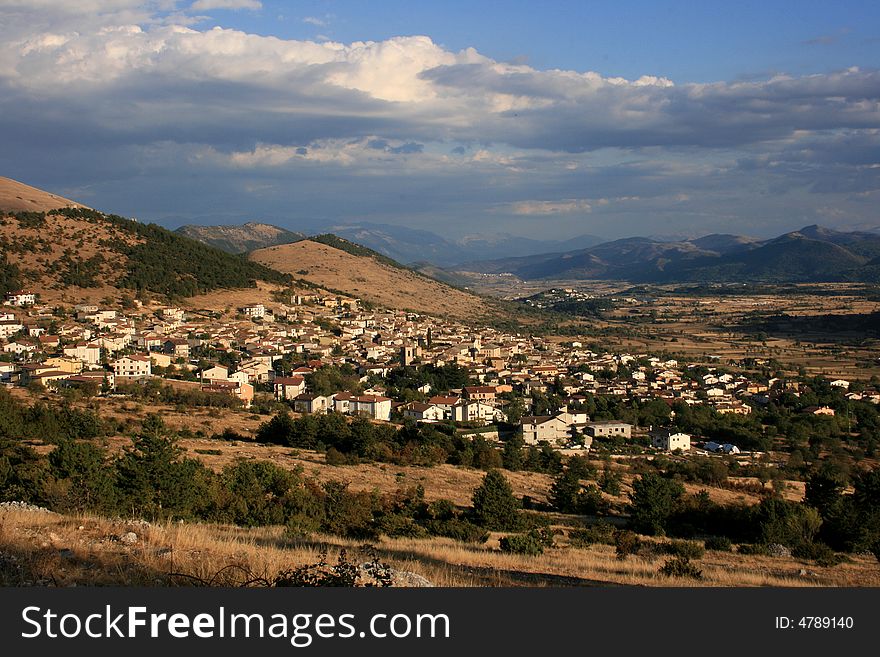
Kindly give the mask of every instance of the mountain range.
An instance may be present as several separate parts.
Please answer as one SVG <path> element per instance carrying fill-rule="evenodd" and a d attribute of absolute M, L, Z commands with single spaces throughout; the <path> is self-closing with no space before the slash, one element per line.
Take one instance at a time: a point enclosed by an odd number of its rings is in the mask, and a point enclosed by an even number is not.
<path fill-rule="evenodd" d="M 624 280 L 643 283 L 686 282 L 791 282 L 847 281 L 880 282 L 880 234 L 865 231 L 844 232 L 813 225 L 766 241 L 738 235 L 716 234 L 683 241 L 660 241 L 642 237 L 615 240 L 584 249 L 531 256 L 479 261 L 464 264 L 457 270 L 491 274 L 508 273 L 525 280 L 559 279 L 578 280 Z"/>
<path fill-rule="evenodd" d="M 380 223 L 359 222 L 331 225 L 323 224 L 306 231 L 310 233 L 331 233 L 405 264 L 428 263 L 442 267 L 453 267 L 469 261 L 514 256 L 526 256 L 549 252 L 588 248 L 603 241 L 600 237 L 585 235 L 565 241 L 538 240 L 504 234 L 494 235 L 470 235 L 455 239 L 448 239 L 430 231 Z M 206 226 L 188 224 L 175 230 L 179 233 L 233 253 L 239 253 L 275 245 L 294 242 L 305 237 L 304 232 L 293 232 L 270 224 L 250 222 L 240 225 L 224 225 Z"/>

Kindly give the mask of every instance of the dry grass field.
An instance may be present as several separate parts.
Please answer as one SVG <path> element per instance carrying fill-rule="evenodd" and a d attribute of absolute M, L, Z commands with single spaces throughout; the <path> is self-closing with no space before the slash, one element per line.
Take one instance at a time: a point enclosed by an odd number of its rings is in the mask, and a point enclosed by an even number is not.
<path fill-rule="evenodd" d="M 221 525 L 162 523 L 116 520 L 87 515 L 67 516 L 44 512 L 0 509 L 0 584 L 59 586 L 82 585 L 189 585 L 198 580 L 237 586 L 254 576 L 269 578 L 284 570 L 317 562 L 323 552 L 333 564 L 341 550 L 347 550 L 349 560 L 357 563 L 370 560 L 359 542 L 319 535 L 300 537 L 290 534 L 282 527 L 241 528 Z M 584 548 L 569 547 L 564 532 L 556 538 L 557 545 L 538 557 L 500 553 L 497 534 L 484 544 L 459 543 L 448 539 L 381 539 L 372 546 L 379 559 L 399 570 L 417 573 L 438 586 L 741 586 L 880 586 L 880 566 L 873 557 L 857 556 L 835 567 L 821 567 L 789 557 L 761 557 L 709 551 L 696 564 L 702 571 L 702 579 L 672 578 L 657 573 L 667 557 L 651 549 L 619 561 L 610 546 L 600 545 Z M 137 535 L 134 541 L 124 539 L 129 531 Z"/>
<path fill-rule="evenodd" d="M 464 319 L 471 319 L 489 314 L 491 308 L 484 299 L 425 277 L 408 270 L 396 268 L 367 257 L 357 256 L 321 243 L 305 240 L 295 243 L 259 249 L 250 254 L 250 258 L 262 264 L 326 288 L 343 291 L 348 294 L 385 307 Z"/>
<path fill-rule="evenodd" d="M 41 212 L 64 207 L 88 207 L 66 198 L 29 186 L 9 178 L 0 176 L 0 211 L 14 212 L 27 211 Z"/>

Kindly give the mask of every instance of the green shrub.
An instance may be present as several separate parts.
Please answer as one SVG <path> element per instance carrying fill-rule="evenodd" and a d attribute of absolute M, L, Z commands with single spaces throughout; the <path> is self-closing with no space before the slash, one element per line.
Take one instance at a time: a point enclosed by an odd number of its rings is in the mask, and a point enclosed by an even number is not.
<path fill-rule="evenodd" d="M 659 569 L 659 573 L 669 577 L 702 579 L 702 571 L 698 568 L 686 557 L 679 556 L 665 562 L 663 566 Z"/>
<path fill-rule="evenodd" d="M 705 550 L 703 546 L 694 541 L 683 541 L 673 541 L 662 546 L 662 551 L 668 554 L 679 557 L 690 559 L 699 559 L 704 556 Z"/>
<path fill-rule="evenodd" d="M 616 558 L 622 560 L 631 555 L 636 554 L 641 547 L 641 540 L 635 532 L 628 530 L 617 530 L 614 535 L 614 543 L 616 551 Z"/>
<path fill-rule="evenodd" d="M 740 544 L 737 548 L 737 553 L 745 555 L 757 555 L 766 556 L 768 553 L 766 546 L 762 544 Z"/>
<path fill-rule="evenodd" d="M 834 552 L 830 547 L 823 543 L 819 542 L 798 544 L 792 551 L 792 556 L 799 559 L 807 559 L 815 561 L 818 565 L 828 567 L 837 565 L 844 561 L 844 557 Z"/>
<path fill-rule="evenodd" d="M 544 552 L 545 542 L 539 532 L 533 530 L 525 534 L 517 534 L 500 538 L 500 545 L 501 551 L 507 553 L 522 554 L 532 556 L 538 556 Z"/>
<path fill-rule="evenodd" d="M 598 544 L 615 545 L 615 530 L 614 526 L 604 521 L 583 529 L 573 530 L 568 534 L 572 547 L 587 547 L 594 544 Z"/>
<path fill-rule="evenodd" d="M 722 551 L 731 551 L 732 547 L 732 543 L 729 538 L 722 536 L 714 536 L 705 540 L 705 548 L 709 550 Z"/>

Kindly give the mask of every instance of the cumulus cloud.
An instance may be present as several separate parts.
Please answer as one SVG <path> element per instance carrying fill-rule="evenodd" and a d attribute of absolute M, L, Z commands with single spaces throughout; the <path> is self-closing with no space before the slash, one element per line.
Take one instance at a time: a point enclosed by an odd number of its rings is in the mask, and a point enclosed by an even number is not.
<path fill-rule="evenodd" d="M 328 176 L 388 177 L 386 192 L 397 197 L 401 179 L 423 185 L 419 199 L 441 198 L 448 206 L 501 217 L 570 217 L 620 211 L 621 204 L 601 201 L 618 198 L 664 199 L 672 206 L 676 194 L 691 206 L 710 197 L 721 208 L 734 183 L 747 190 L 805 190 L 810 193 L 865 194 L 877 188 L 880 117 L 880 71 L 856 68 L 815 75 L 779 75 L 771 79 L 693 84 L 648 74 L 631 80 L 590 71 L 542 70 L 520 63 L 498 62 L 470 48 L 454 52 L 421 35 L 348 43 L 284 39 L 220 27 L 201 28 L 197 13 L 220 9 L 261 9 L 257 0 L 198 0 L 192 4 L 125 0 L 64 2 L 0 0 L 0 131 L 9 147 L 0 162 L 29 171 L 61 170 L 76 152 L 89 164 L 73 167 L 79 177 L 124 153 L 134 162 L 114 169 L 131 176 L 163 170 L 310 174 L 319 167 Z M 473 193 L 471 201 L 430 186 L 454 184 Z M 302 20 L 318 26 L 325 19 L 308 17 Z M 250 189 L 262 189 L 260 181 L 250 180 Z"/>
<path fill-rule="evenodd" d="M 239 10 L 237 9 L 258 10 L 262 8 L 262 3 L 258 0 L 197 0 L 192 4 L 191 9 L 195 11 L 207 11 L 219 9 Z"/>

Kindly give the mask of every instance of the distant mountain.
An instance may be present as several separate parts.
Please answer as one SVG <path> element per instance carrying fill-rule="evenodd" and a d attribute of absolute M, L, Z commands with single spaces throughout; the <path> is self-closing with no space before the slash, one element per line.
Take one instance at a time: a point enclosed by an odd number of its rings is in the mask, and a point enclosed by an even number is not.
<path fill-rule="evenodd" d="M 458 270 L 487 273 L 511 273 L 523 279 L 592 279 L 627 280 L 635 282 L 758 282 L 876 281 L 880 268 L 880 235 L 868 232 L 841 232 L 818 226 L 809 226 L 767 241 L 736 235 L 713 235 L 682 241 L 660 241 L 639 237 L 611 241 L 588 248 L 566 252 L 471 263 L 462 266 Z"/>
<path fill-rule="evenodd" d="M 305 238 L 304 234 L 290 231 L 271 224 L 255 222 L 250 222 L 240 225 L 215 225 L 211 226 L 193 225 L 185 225 L 178 228 L 175 232 L 233 254 L 238 254 L 269 246 L 289 243 Z"/>
<path fill-rule="evenodd" d="M 565 241 L 537 240 L 504 234 L 496 235 L 470 235 L 459 238 L 447 238 L 430 231 L 386 224 L 366 222 L 330 226 L 329 230 L 336 235 L 365 246 L 403 263 L 427 262 L 442 267 L 456 266 L 469 261 L 515 256 L 525 256 L 556 251 L 563 251 L 589 247 L 600 243 L 603 239 L 590 235 L 585 235 Z"/>

